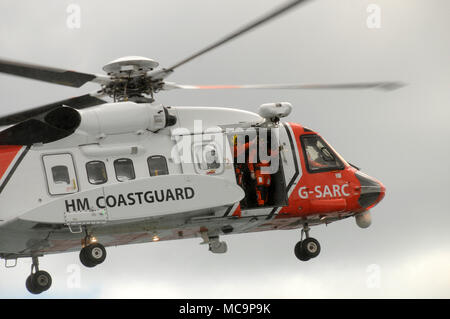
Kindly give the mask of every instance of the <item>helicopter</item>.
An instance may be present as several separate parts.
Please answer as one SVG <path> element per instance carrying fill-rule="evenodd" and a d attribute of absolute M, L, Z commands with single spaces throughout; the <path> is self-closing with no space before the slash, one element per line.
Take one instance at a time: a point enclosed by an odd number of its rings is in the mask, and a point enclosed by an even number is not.
<path fill-rule="evenodd" d="M 404 86 L 401 82 L 380 82 L 324 84 L 188 85 L 165 81 L 177 68 L 308 1 L 296 0 L 284 4 L 197 52 L 167 68 L 158 68 L 158 61 L 138 56 L 122 57 L 103 66 L 104 74 L 93 74 L 0 59 L 0 73 L 78 88 L 89 82 L 98 84 L 102 87 L 94 92 L 0 117 L 0 256 L 8 267 L 16 266 L 18 258 L 32 258 L 31 274 L 26 278 L 26 287 L 31 294 L 39 294 L 49 289 L 53 283 L 50 274 L 39 267 L 39 258 L 45 255 L 79 251 L 80 262 L 89 269 L 105 262 L 108 247 L 179 239 L 200 238 L 212 253 L 224 254 L 228 248 L 222 238 L 226 235 L 274 230 L 301 229 L 300 241 L 294 246 L 294 255 L 303 262 L 319 256 L 321 249 L 319 241 L 310 236 L 310 227 L 354 217 L 359 227 L 365 228 L 371 225 L 371 209 L 383 199 L 386 189 L 380 181 L 363 173 L 355 166 L 349 163 L 318 133 L 300 124 L 280 121 L 291 113 L 293 106 L 287 102 L 264 103 L 254 113 L 232 108 L 164 105 L 156 103 L 155 94 L 167 90 L 258 89 L 373 89 L 389 91 Z"/>

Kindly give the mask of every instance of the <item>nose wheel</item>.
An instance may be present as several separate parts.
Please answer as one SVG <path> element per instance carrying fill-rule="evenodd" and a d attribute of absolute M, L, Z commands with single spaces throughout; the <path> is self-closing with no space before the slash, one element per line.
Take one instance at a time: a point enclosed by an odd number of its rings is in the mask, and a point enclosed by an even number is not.
<path fill-rule="evenodd" d="M 28 277 L 26 281 L 26 287 L 29 292 L 33 294 L 39 294 L 46 291 L 50 288 L 52 283 L 52 279 L 49 273 L 45 271 L 39 270 L 39 265 L 37 257 L 32 257 L 32 261 L 33 261 L 31 269 L 31 273 Z"/>
<path fill-rule="evenodd" d="M 305 225 L 301 232 L 301 239 L 295 246 L 294 251 L 295 255 L 299 260 L 304 261 L 308 261 L 309 259 L 317 257 L 320 253 L 321 249 L 320 244 L 317 240 L 309 236 L 309 232 L 310 228 L 306 225 Z M 306 238 L 303 240 L 304 233 Z"/>

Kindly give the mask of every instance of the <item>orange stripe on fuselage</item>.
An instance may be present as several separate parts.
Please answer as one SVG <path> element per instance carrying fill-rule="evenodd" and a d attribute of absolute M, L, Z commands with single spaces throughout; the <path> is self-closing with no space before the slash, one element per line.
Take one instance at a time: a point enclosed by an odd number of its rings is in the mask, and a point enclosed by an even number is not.
<path fill-rule="evenodd" d="M 1 146 L 0 144 L 0 179 L 1 179 L 7 170 L 18 153 L 22 147 L 23 146 Z"/>
<path fill-rule="evenodd" d="M 240 203 L 232 215 L 233 216 L 237 217 L 241 217 L 241 210 Z"/>

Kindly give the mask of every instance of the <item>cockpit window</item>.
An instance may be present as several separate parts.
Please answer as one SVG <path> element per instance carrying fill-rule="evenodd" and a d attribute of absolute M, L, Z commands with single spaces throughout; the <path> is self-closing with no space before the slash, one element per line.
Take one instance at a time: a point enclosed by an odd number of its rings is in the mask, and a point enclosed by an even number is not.
<path fill-rule="evenodd" d="M 301 137 L 302 145 L 308 171 L 312 173 L 319 172 L 344 169 L 345 166 L 332 150 L 324 141 L 322 138 L 317 135 L 305 135 Z"/>

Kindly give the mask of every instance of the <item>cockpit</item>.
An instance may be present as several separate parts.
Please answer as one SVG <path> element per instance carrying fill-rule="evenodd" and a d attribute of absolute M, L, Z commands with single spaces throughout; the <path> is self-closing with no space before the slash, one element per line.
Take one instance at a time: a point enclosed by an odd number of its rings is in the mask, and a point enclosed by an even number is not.
<path fill-rule="evenodd" d="M 312 173 L 344 169 L 345 167 L 344 163 L 343 163 L 332 149 L 320 136 L 316 135 L 301 135 L 301 141 L 305 159 L 306 159 L 306 166 L 309 172 Z"/>

